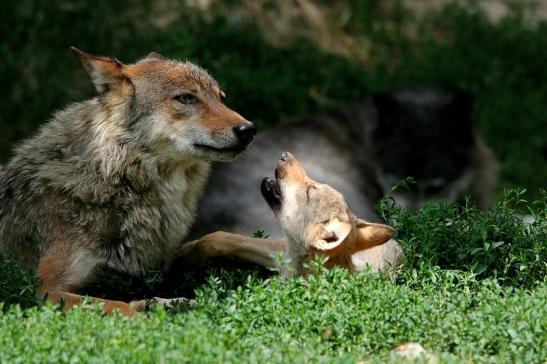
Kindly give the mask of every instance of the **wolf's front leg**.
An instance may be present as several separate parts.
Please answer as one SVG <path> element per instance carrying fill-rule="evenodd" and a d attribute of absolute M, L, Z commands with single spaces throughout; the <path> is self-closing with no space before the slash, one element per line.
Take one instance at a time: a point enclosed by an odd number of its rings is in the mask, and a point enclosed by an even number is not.
<path fill-rule="evenodd" d="M 38 291 L 40 295 L 55 303 L 62 303 L 64 312 L 70 310 L 73 306 L 82 304 L 84 301 L 84 297 L 73 292 L 91 279 L 94 272 L 97 266 L 100 262 L 95 254 L 83 247 L 75 244 L 69 244 L 62 242 L 57 242 L 52 244 L 39 261 L 37 272 L 37 276 L 41 283 Z M 119 310 L 124 316 L 135 316 L 139 313 L 127 303 L 120 301 L 109 300 L 91 297 L 92 303 L 101 303 L 103 311 L 107 314 L 112 314 L 115 310 Z"/>
<path fill-rule="evenodd" d="M 276 257 L 283 253 L 284 247 L 283 241 L 270 239 L 254 238 L 242 235 L 219 231 L 206 235 L 197 240 L 183 244 L 177 253 L 174 264 L 176 265 L 189 267 L 206 265 L 211 258 L 226 256 L 236 257 L 256 264 L 268 268 L 280 268 Z"/>

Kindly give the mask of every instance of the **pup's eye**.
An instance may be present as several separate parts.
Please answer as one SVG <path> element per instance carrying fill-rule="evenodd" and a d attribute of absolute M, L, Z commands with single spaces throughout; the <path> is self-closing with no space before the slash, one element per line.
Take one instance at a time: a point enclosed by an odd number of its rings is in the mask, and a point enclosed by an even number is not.
<path fill-rule="evenodd" d="M 183 104 L 196 104 L 198 100 L 196 96 L 190 93 L 184 93 L 174 98 L 176 99 L 176 100 Z"/>
<path fill-rule="evenodd" d="M 219 96 L 220 94 L 220 99 L 223 100 L 227 99 L 226 98 L 226 94 L 222 91 L 220 91 Z"/>

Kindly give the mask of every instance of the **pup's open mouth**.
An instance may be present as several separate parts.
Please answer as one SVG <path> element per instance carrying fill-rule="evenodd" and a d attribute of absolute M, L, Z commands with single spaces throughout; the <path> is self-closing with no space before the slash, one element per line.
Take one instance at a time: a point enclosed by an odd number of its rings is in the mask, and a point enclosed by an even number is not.
<path fill-rule="evenodd" d="M 230 147 L 219 148 L 204 144 L 194 143 L 194 147 L 198 149 L 206 152 L 210 152 L 222 154 L 237 154 L 241 153 L 246 150 L 247 146 L 248 145 L 237 145 Z"/>
<path fill-rule="evenodd" d="M 280 187 L 276 180 L 266 176 L 263 180 L 261 184 L 261 192 L 264 198 L 271 208 L 274 210 L 280 207 L 282 198 L 281 193 Z"/>

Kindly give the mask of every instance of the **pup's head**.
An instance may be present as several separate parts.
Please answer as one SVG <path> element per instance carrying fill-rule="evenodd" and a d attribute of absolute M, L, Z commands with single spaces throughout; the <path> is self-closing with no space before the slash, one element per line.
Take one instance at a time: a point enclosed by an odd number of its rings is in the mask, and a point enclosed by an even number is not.
<path fill-rule="evenodd" d="M 124 136 L 130 142 L 152 151 L 161 158 L 176 160 L 192 158 L 204 160 L 227 161 L 234 159 L 247 148 L 256 132 L 255 126 L 223 103 L 225 95 L 215 80 L 203 69 L 191 63 L 169 60 L 154 52 L 134 64 L 124 64 L 113 58 L 90 55 L 72 47 L 89 74 L 97 90 L 101 95 L 99 99 L 111 114 L 118 113 L 117 118 L 123 120 Z"/>
<path fill-rule="evenodd" d="M 331 187 L 317 182 L 311 179 L 297 159 L 289 153 L 283 153 L 275 171 L 275 179 L 265 178 L 262 183 L 261 192 L 279 220 L 282 228 L 289 244 L 298 244 L 301 252 L 310 256 L 319 252 L 332 258 L 343 256 L 348 256 L 358 251 L 380 245 L 392 238 L 394 229 L 386 225 L 371 223 L 355 217 L 348 207 L 342 195 Z"/>

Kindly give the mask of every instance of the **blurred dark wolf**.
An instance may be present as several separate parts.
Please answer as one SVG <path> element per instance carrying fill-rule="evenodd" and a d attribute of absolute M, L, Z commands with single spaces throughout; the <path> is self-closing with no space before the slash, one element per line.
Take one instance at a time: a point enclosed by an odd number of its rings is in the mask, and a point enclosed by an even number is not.
<path fill-rule="evenodd" d="M 223 104 L 224 94 L 216 82 L 205 70 L 191 63 L 169 60 L 154 52 L 136 63 L 127 65 L 111 58 L 91 55 L 74 49 L 91 78 L 100 96 L 87 101 L 76 103 L 59 112 L 33 137 L 23 142 L 5 167 L 0 182 L 0 254 L 7 253 L 35 270 L 41 282 L 39 292 L 55 302 L 63 301 L 66 309 L 81 302 L 82 297 L 75 293 L 99 270 L 106 267 L 134 275 L 150 270 L 164 270 L 169 266 L 196 216 L 197 204 L 207 180 L 211 161 L 231 161 L 247 149 L 256 131 L 254 125 Z M 104 303 L 103 310 L 110 313 L 115 307 L 128 315 L 136 314 L 132 306 L 124 302 L 95 299 Z"/>
<path fill-rule="evenodd" d="M 259 184 L 261 179 L 272 167 L 272 161 L 285 150 L 293 152 L 305 166 L 312 178 L 332 186 L 344 195 L 350 207 L 357 215 L 375 222 L 374 204 L 390 191 L 391 186 L 411 175 L 416 183 L 393 194 L 397 202 L 405 207 L 416 208 L 429 201 L 459 202 L 467 193 L 482 209 L 489 206 L 495 197 L 498 169 L 498 164 L 492 152 L 474 129 L 471 121 L 472 99 L 468 93 L 461 91 L 449 92 L 431 88 L 416 88 L 376 94 L 359 102 L 333 111 L 280 124 L 260 134 L 253 145 L 253 150 L 234 163 L 215 166 L 204 199 L 200 205 L 198 224 L 192 233 L 193 237 L 215 230 L 224 230 L 247 234 L 262 230 L 276 237 L 282 236 L 277 224 L 265 205 L 260 203 Z"/>

